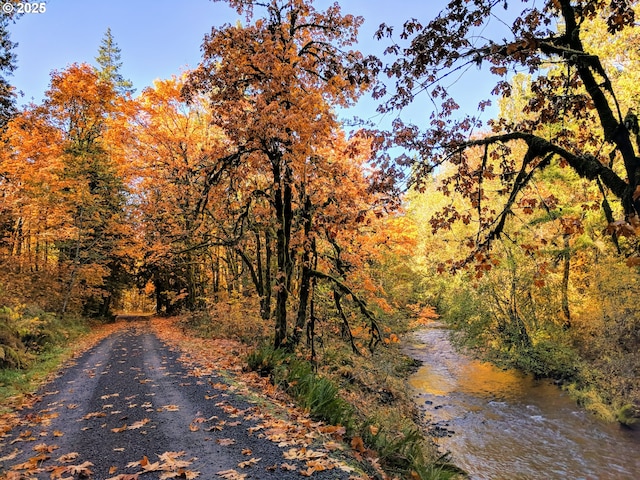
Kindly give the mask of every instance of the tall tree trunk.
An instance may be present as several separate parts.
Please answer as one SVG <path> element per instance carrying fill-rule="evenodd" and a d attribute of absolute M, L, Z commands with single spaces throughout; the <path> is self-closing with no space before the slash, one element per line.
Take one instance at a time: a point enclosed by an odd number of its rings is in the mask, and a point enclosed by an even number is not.
<path fill-rule="evenodd" d="M 291 233 L 292 211 L 292 200 L 291 173 L 287 166 L 283 164 L 282 155 L 276 151 L 271 157 L 274 182 L 276 188 L 274 202 L 277 226 L 276 237 L 277 270 L 276 277 L 276 291 L 275 326 L 274 347 L 279 348 L 283 346 L 287 338 L 287 305 L 292 268 L 292 264 L 289 249 Z M 281 171 L 284 166 L 285 172 Z"/>
<path fill-rule="evenodd" d="M 561 291 L 561 302 L 564 318 L 563 327 L 565 330 L 571 328 L 571 318 L 568 293 L 570 270 L 571 250 L 569 240 L 569 234 L 564 234 L 563 271 L 563 275 Z"/>
<path fill-rule="evenodd" d="M 263 319 L 268 320 L 271 316 L 272 294 L 272 277 L 271 273 L 272 263 L 272 236 L 268 229 L 265 232 L 265 258 L 264 281 L 264 295 L 261 301 L 261 313 Z"/>
<path fill-rule="evenodd" d="M 302 259 L 302 268 L 299 295 L 299 300 L 296 324 L 293 332 L 291 336 L 290 348 L 295 347 L 300 341 L 305 325 L 307 317 L 307 307 L 309 302 L 311 287 L 312 269 L 310 264 L 311 260 L 311 253 L 315 248 L 314 242 L 311 238 L 312 214 L 312 204 L 309 196 L 305 195 L 304 208 L 302 215 L 304 226 L 304 251 Z"/>

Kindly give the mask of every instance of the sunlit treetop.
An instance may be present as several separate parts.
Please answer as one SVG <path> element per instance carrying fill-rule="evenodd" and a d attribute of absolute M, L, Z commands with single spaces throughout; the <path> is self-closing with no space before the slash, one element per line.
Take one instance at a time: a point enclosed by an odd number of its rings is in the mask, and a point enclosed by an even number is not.
<path fill-rule="evenodd" d="M 133 94 L 135 90 L 131 81 L 124 78 L 120 71 L 122 66 L 121 55 L 121 51 L 114 39 L 110 28 L 108 28 L 101 42 L 96 60 L 99 66 L 97 70 L 100 79 L 111 83 L 118 93 L 122 95 L 129 94 Z"/>

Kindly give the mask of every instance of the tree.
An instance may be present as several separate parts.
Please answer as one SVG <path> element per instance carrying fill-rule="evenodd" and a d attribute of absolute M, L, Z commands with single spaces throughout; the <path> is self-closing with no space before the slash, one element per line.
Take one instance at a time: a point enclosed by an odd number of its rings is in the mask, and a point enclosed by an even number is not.
<path fill-rule="evenodd" d="M 608 29 L 600 35 L 612 38 L 627 30 L 635 30 L 635 2 L 617 0 L 612 2 L 555 0 L 529 5 L 505 28 L 482 29 L 502 12 L 512 13 L 506 2 L 491 0 L 464 2 L 456 0 L 450 2 L 437 18 L 424 25 L 414 19 L 405 23 L 401 36 L 408 41 L 407 46 L 391 45 L 387 50 L 400 56 L 386 68 L 387 75 L 395 79 L 396 87 L 384 109 L 402 108 L 410 104 L 421 91 L 427 91 L 438 105 L 425 128 L 395 122 L 394 140 L 417 155 L 399 159 L 402 165 L 411 168 L 411 181 L 419 188 L 433 170 L 444 164 L 452 164 L 456 170 L 442 186 L 444 193 L 456 192 L 467 199 L 466 208 L 448 207 L 432 218 L 433 230 L 448 229 L 455 220 L 478 225 L 477 233 L 467 241 L 473 248 L 473 254 L 453 265 L 457 267 L 476 261 L 489 266 L 491 242 L 505 235 L 507 226 L 513 218 L 537 208 L 557 212 L 557 204 L 536 195 L 531 189 L 532 181 L 552 164 L 572 169 L 576 174 L 592 183 L 601 193 L 603 210 L 612 232 L 619 235 L 634 234 L 638 224 L 640 163 L 637 156 L 637 117 L 632 109 L 625 115 L 624 102 L 611 79 L 613 69 L 602 60 L 586 40 L 589 25 L 600 19 Z M 533 75 L 528 96 L 523 107 L 524 116 L 514 119 L 502 117 L 488 122 L 489 131 L 482 132 L 483 125 L 478 116 L 457 113 L 459 107 L 444 85 L 443 80 L 473 66 L 487 67 L 499 79 L 492 93 L 509 99 L 515 86 L 509 80 L 508 74 L 524 71 Z M 625 218 L 617 221 L 607 198 L 611 194 L 619 200 Z M 393 29 L 385 26 L 378 31 L 379 37 L 392 36 Z M 488 195 L 503 200 L 500 207 L 489 206 Z M 478 105 L 481 112 L 490 104 L 488 99 Z M 496 33 L 494 38 L 483 37 L 489 30 Z M 380 97 L 386 93 L 383 86 L 376 92 Z M 577 227 L 567 222 L 569 230 Z"/>
<path fill-rule="evenodd" d="M 210 126 L 212 115 L 205 101 L 195 99 L 188 105 L 180 93 L 185 78 L 174 78 L 170 80 L 157 80 L 153 86 L 145 89 L 137 100 L 138 111 L 131 126 L 136 140 L 128 150 L 128 158 L 136 167 L 137 174 L 133 186 L 144 248 L 142 271 L 154 283 L 158 313 L 172 314 L 182 308 L 192 310 L 203 307 L 206 283 L 204 272 L 208 251 L 202 245 L 210 246 L 217 233 L 216 225 L 206 213 L 210 210 L 206 200 L 209 194 L 205 179 L 212 160 L 225 151 L 226 141 L 218 130 Z M 221 212 L 223 218 L 228 214 Z"/>
<path fill-rule="evenodd" d="M 309 207 L 306 173 L 316 159 L 327 160 L 315 154 L 318 147 L 328 141 L 339 126 L 332 107 L 351 105 L 371 84 L 372 59 L 364 59 L 360 53 L 347 49 L 354 43 L 362 18 L 342 14 L 337 3 L 323 12 L 316 11 L 308 2 L 300 0 L 258 2 L 250 0 L 231 0 L 230 5 L 252 17 L 254 8 L 261 7 L 266 15 L 251 25 L 228 25 L 214 29 L 205 37 L 203 62 L 191 74 L 184 92 L 188 99 L 199 93 L 206 94 L 216 115 L 214 122 L 235 145 L 232 152 L 219 159 L 216 167 L 209 174 L 209 184 L 242 185 L 245 181 L 260 180 L 253 183 L 254 190 L 242 198 L 247 209 L 255 199 L 264 199 L 275 241 L 275 283 L 273 290 L 275 297 L 275 347 L 283 346 L 289 338 L 287 313 L 297 262 L 301 261 L 309 269 L 311 259 L 305 255 L 311 244 L 298 236 L 314 207 Z M 306 278 L 301 281 L 303 302 L 298 308 L 306 313 L 309 283 Z M 244 217 L 241 210 L 236 223 L 240 227 Z M 304 251 L 302 258 L 298 257 L 298 251 Z"/>
<path fill-rule="evenodd" d="M 111 83 L 116 91 L 121 95 L 134 94 L 135 90 L 131 81 L 125 79 L 119 71 L 122 66 L 121 57 L 121 51 L 114 39 L 110 28 L 107 29 L 98 50 L 98 55 L 95 60 L 99 66 L 97 70 L 99 78 L 104 81 Z"/>
<path fill-rule="evenodd" d="M 105 139 L 111 123 L 121 121 L 119 112 L 127 102 L 118 98 L 111 85 L 100 81 L 91 66 L 74 64 L 64 71 L 52 73 L 51 86 L 42 105 L 32 105 L 8 124 L 5 138 L 8 148 L 1 166 L 6 173 L 7 185 L 4 197 L 14 225 L 10 232 L 12 247 L 7 254 L 16 273 L 41 272 L 56 278 L 58 295 L 56 309 L 64 315 L 72 305 L 84 308 L 85 314 L 108 314 L 111 300 L 122 286 L 118 279 L 125 268 L 127 253 L 126 191 L 118 162 L 122 160 Z"/>
<path fill-rule="evenodd" d="M 0 17 L 0 128 L 4 127 L 10 118 L 14 116 L 16 112 L 14 89 L 6 77 L 13 73 L 16 67 L 16 55 L 13 50 L 17 45 L 11 41 L 8 29 L 10 23 L 15 21 L 15 9 L 9 14 L 3 13 Z"/>

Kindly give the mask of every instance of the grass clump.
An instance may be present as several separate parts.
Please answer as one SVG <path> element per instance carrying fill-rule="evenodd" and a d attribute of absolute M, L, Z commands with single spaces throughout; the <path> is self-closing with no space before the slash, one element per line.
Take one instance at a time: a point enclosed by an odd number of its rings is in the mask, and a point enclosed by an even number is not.
<path fill-rule="evenodd" d="M 278 385 L 296 400 L 300 407 L 308 411 L 312 418 L 331 424 L 345 427 L 348 433 L 353 427 L 353 407 L 339 396 L 339 388 L 329 380 L 315 373 L 310 363 L 282 350 L 265 345 L 254 350 L 247 356 L 247 364 L 250 370 L 256 371 L 262 376 L 270 376 L 274 384 Z"/>
<path fill-rule="evenodd" d="M 381 464 L 385 465 L 387 471 L 394 474 L 422 480 L 431 479 L 437 479 L 441 480 L 460 477 L 465 472 L 451 464 L 448 453 L 433 460 L 431 450 L 425 443 L 424 435 L 420 429 L 414 426 L 404 425 L 395 431 L 377 427 L 374 423 L 370 423 L 367 428 L 363 428 L 365 444 L 369 445 L 379 456 Z"/>
<path fill-rule="evenodd" d="M 282 364 L 287 357 L 287 353 L 281 349 L 274 349 L 272 346 L 264 345 L 251 351 L 247 357 L 247 365 L 250 371 L 254 371 L 264 377 L 271 376 L 276 367 Z"/>
<path fill-rule="evenodd" d="M 306 361 L 290 357 L 288 362 L 282 364 L 276 371 L 275 378 L 277 383 L 282 383 L 286 391 L 299 401 L 301 407 L 309 412 L 312 417 L 330 424 L 344 426 L 349 434 L 353 429 L 353 416 L 354 410 L 352 406 L 339 396 L 339 388 L 328 379 L 313 372 L 311 364 Z"/>
<path fill-rule="evenodd" d="M 29 367 L 39 354 L 45 353 L 49 350 L 68 341 L 73 336 L 86 329 L 80 321 L 66 319 L 63 323 L 57 315 L 42 310 L 37 307 L 20 306 L 12 308 L 4 306 L 0 308 L 0 368 L 16 368 L 20 369 Z"/>
<path fill-rule="evenodd" d="M 620 407 L 616 413 L 616 420 L 623 425 L 630 427 L 638 424 L 640 420 L 640 409 L 636 405 L 632 404 L 626 404 Z"/>

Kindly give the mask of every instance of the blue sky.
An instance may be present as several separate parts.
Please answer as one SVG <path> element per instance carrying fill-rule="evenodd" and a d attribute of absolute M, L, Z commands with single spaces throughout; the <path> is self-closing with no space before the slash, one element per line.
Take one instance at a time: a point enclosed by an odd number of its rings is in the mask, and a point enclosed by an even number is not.
<path fill-rule="evenodd" d="M 10 82 L 25 95 L 17 103 L 24 104 L 33 101 L 40 103 L 49 84 L 51 71 L 63 69 L 75 62 L 94 63 L 101 40 L 107 28 L 111 28 L 112 34 L 122 53 L 122 75 L 133 82 L 138 93 L 158 78 L 168 78 L 198 64 L 201 56 L 200 48 L 204 34 L 210 31 L 211 27 L 234 22 L 241 18 L 226 3 L 207 0 L 47 0 L 45 13 L 26 14 L 10 27 L 11 39 L 17 43 L 18 67 Z M 343 12 L 364 16 L 365 23 L 360 33 L 360 42 L 357 48 L 366 53 L 381 53 L 384 44 L 373 39 L 373 34 L 382 21 L 398 27 L 408 18 L 415 17 L 425 22 L 433 18 L 446 4 L 448 0 L 339 0 Z M 355 113 L 362 117 L 375 119 L 375 102 L 365 99 Z M 330 2 L 324 0 L 315 4 L 318 9 Z M 477 101 L 469 100 L 474 109 Z"/>

